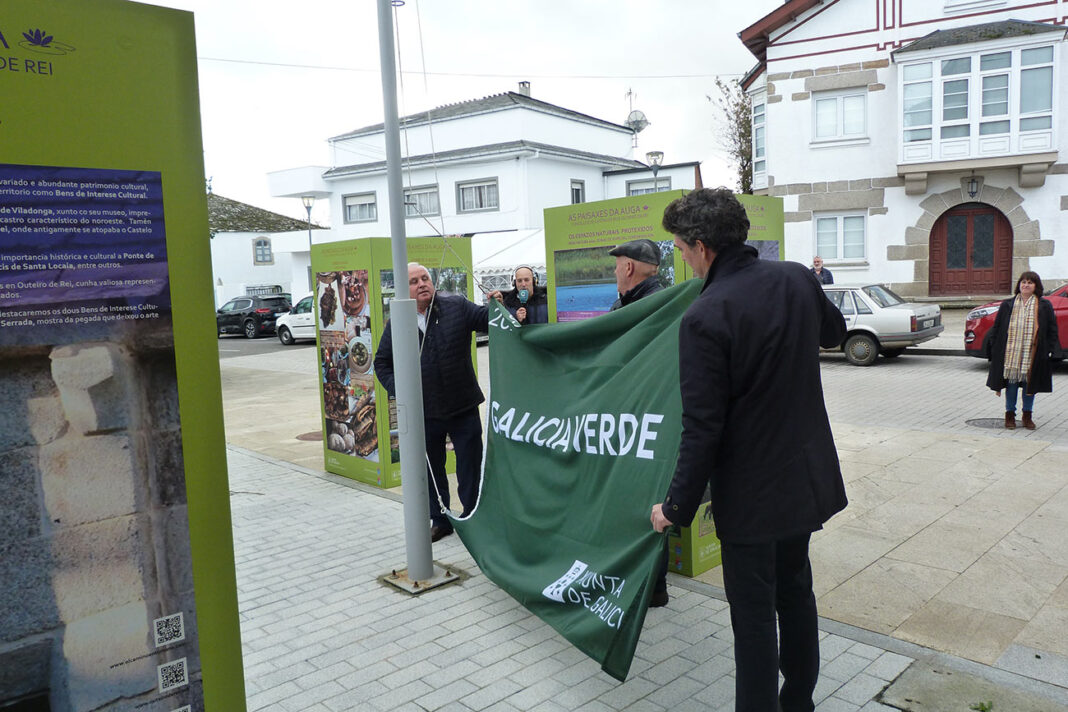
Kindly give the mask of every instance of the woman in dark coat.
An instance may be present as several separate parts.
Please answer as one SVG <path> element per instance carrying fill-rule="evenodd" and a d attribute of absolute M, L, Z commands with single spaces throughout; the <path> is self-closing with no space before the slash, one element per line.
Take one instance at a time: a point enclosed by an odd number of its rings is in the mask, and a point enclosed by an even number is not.
<path fill-rule="evenodd" d="M 1032 431 L 1036 426 L 1032 418 L 1035 393 L 1052 391 L 1051 357 L 1060 357 L 1061 353 L 1056 318 L 1052 304 L 1043 297 L 1043 286 L 1038 273 L 1028 271 L 1020 274 L 1013 297 L 1002 301 L 989 337 L 986 341 L 986 354 L 990 362 L 987 384 L 999 397 L 1005 389 L 1005 428 L 1012 429 L 1016 428 L 1015 413 L 1019 390 L 1023 386 L 1022 425 Z"/>

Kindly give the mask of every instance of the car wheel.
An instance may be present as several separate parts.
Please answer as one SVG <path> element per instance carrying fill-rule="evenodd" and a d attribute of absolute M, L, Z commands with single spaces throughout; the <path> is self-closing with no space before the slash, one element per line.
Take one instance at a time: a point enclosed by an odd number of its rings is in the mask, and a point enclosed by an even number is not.
<path fill-rule="evenodd" d="M 243 326 L 245 338 L 252 339 L 258 338 L 258 328 L 256 322 L 251 319 L 245 321 Z"/>
<path fill-rule="evenodd" d="M 859 366 L 869 366 L 874 363 L 878 355 L 877 345 L 874 339 L 868 335 L 860 334 L 855 334 L 847 339 L 844 345 L 844 350 L 846 358 L 851 364 Z"/>
<path fill-rule="evenodd" d="M 290 331 L 287 327 L 283 326 L 278 329 L 278 338 L 282 344 L 288 346 L 293 344 L 295 340 Z"/>
<path fill-rule="evenodd" d="M 901 355 L 905 350 L 904 348 L 894 348 L 892 349 L 887 349 L 882 351 L 882 355 L 886 358 L 895 358 Z"/>

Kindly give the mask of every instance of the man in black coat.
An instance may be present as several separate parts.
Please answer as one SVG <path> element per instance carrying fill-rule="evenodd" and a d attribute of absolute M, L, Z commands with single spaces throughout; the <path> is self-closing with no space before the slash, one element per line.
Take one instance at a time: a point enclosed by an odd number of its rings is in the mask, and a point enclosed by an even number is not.
<path fill-rule="evenodd" d="M 513 290 L 503 293 L 502 305 L 523 325 L 531 324 L 548 323 L 548 308 L 547 291 L 545 287 L 538 284 L 537 275 L 531 267 L 519 266 L 513 273 Z"/>
<path fill-rule="evenodd" d="M 674 523 L 689 525 L 699 505 L 706 485 L 710 485 L 713 514 L 722 549 L 723 574 L 735 641 L 737 712 L 811 712 L 819 668 L 817 615 L 808 550 L 810 534 L 848 504 L 824 401 L 818 360 L 819 348 L 838 346 L 845 333 L 845 321 L 808 270 L 797 263 L 759 260 L 755 249 L 745 245 L 749 224 L 744 208 L 727 189 L 700 189 L 673 202 L 666 208 L 663 223 L 685 260 L 706 283 L 680 324 L 679 362 L 683 428 L 676 471 L 664 502 L 653 507 L 650 520 L 658 533 Z M 781 670 L 785 680 L 780 693 L 777 674 Z"/>
<path fill-rule="evenodd" d="M 488 309 L 455 295 L 436 295 L 428 269 L 412 262 L 408 267 L 409 294 L 416 302 L 421 352 L 420 356 L 426 447 L 431 480 L 428 485 L 432 524 L 431 539 L 435 542 L 453 532 L 452 524 L 441 510 L 436 499 L 439 493 L 446 510 L 450 505 L 450 493 L 445 471 L 446 435 L 452 440 L 456 458 L 458 492 L 465 516 L 473 509 L 477 500 L 482 451 L 482 427 L 478 407 L 484 400 L 472 363 L 471 341 L 474 331 L 488 331 Z M 391 323 L 387 321 L 374 360 L 375 374 L 392 398 L 395 394 Z"/>

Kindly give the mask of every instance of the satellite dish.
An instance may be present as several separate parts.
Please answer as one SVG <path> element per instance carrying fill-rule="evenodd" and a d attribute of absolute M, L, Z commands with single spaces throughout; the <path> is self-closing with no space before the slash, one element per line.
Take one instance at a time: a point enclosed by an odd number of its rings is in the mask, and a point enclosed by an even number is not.
<path fill-rule="evenodd" d="M 624 123 L 624 125 L 631 129 L 634 133 L 638 133 L 648 126 L 649 122 L 643 112 L 639 110 L 632 110 Z"/>

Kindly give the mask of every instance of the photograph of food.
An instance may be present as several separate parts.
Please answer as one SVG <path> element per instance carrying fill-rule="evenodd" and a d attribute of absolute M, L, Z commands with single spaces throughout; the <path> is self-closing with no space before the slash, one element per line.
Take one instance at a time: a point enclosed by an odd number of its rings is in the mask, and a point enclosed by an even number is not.
<path fill-rule="evenodd" d="M 366 378 L 354 379 L 352 386 L 346 392 L 351 399 L 352 406 L 348 415 L 341 417 L 333 417 L 328 413 L 326 437 L 327 448 L 332 451 L 374 461 L 378 461 L 378 443 L 373 380 Z"/>
<path fill-rule="evenodd" d="M 362 374 L 370 372 L 373 364 L 373 358 L 370 343 L 370 334 L 365 332 L 361 335 L 350 340 L 348 344 L 349 360 L 350 370 L 355 373 Z"/>
<path fill-rule="evenodd" d="M 349 351 L 344 339 L 344 333 L 337 331 L 321 331 L 320 336 L 320 368 L 323 385 L 324 407 L 327 417 L 344 420 L 351 412 L 350 393 L 349 386 L 350 382 Z"/>
<path fill-rule="evenodd" d="M 341 290 L 341 272 L 318 272 L 316 278 L 320 320 L 324 329 L 332 328 L 337 329 L 344 328 L 339 319 L 339 309 L 340 303 L 338 295 Z"/>
<path fill-rule="evenodd" d="M 349 316 L 369 316 L 369 302 L 367 296 L 367 284 L 368 274 L 367 270 L 341 271 L 339 285 L 341 297 L 341 304 L 343 312 Z"/>

